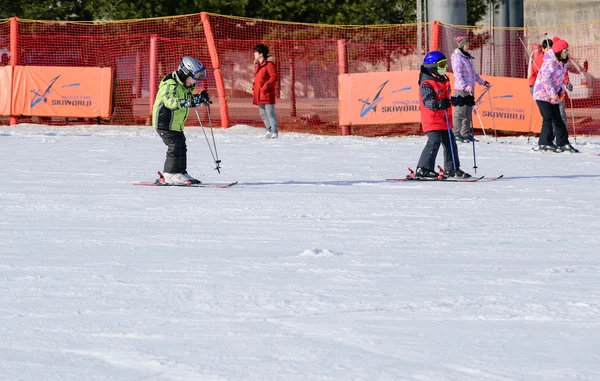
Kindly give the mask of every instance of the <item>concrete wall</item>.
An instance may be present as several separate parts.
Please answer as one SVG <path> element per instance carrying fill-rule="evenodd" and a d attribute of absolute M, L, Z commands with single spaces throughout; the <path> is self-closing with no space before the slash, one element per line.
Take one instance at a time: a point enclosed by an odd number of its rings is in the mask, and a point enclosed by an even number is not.
<path fill-rule="evenodd" d="M 600 0 L 524 0 L 524 23 L 526 27 L 539 27 L 580 23 L 596 21 L 600 20 Z M 488 13 L 479 24 L 486 26 L 490 26 L 490 17 Z M 500 18 L 503 16 L 496 14 L 495 19 L 496 26 L 502 25 Z"/>
<path fill-rule="evenodd" d="M 600 20 L 600 0 L 525 0 L 525 27 L 535 27 L 570 24 L 588 22 Z"/>
<path fill-rule="evenodd" d="M 570 43 L 570 55 L 581 64 L 587 59 L 589 67 L 589 72 L 595 79 L 595 86 L 600 90 L 600 40 L 600 0 L 524 0 L 524 24 L 528 30 L 524 37 L 530 50 L 533 43 L 539 43 L 547 32 L 549 39 L 557 35 Z M 481 25 L 490 26 L 490 16 L 489 14 L 482 20 Z M 501 25 L 501 14 L 495 14 L 495 26 Z M 574 24 L 580 24 L 575 27 Z"/>
<path fill-rule="evenodd" d="M 588 72 L 595 78 L 594 85 L 600 89 L 598 78 L 600 78 L 600 40 L 600 0 L 525 0 L 525 26 L 529 28 L 529 42 L 543 39 L 546 32 L 550 38 L 557 36 L 569 42 L 570 46 L 570 54 L 581 66 L 586 59 L 589 66 Z M 574 24 L 581 24 L 590 23 L 576 26 L 570 26 Z"/>

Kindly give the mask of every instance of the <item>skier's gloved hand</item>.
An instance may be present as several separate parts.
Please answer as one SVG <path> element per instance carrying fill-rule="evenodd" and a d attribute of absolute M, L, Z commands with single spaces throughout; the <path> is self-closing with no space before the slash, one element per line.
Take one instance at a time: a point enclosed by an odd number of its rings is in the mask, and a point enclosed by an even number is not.
<path fill-rule="evenodd" d="M 212 104 L 212 102 L 208 93 L 206 90 L 202 90 L 200 94 L 200 99 L 202 103 L 207 104 Z"/>
<path fill-rule="evenodd" d="M 437 101 L 437 109 L 448 109 L 451 105 L 450 100 L 446 98 L 444 98 Z"/>
<path fill-rule="evenodd" d="M 555 94 L 551 99 L 550 103 L 555 104 L 561 103 L 565 99 L 566 93 L 562 92 L 564 93 L 559 94 Z"/>
<path fill-rule="evenodd" d="M 491 87 L 491 84 L 487 81 L 485 81 L 483 85 L 484 87 L 489 88 Z"/>
<path fill-rule="evenodd" d="M 212 102 L 208 93 L 206 90 L 201 90 L 203 91 L 199 94 L 192 94 L 192 99 L 191 97 L 192 103 L 192 107 L 196 107 L 201 105 L 204 104 L 212 104 Z"/>
<path fill-rule="evenodd" d="M 464 104 L 464 99 L 463 97 L 459 95 L 460 96 L 452 96 L 450 99 L 452 106 L 463 106 Z"/>
<path fill-rule="evenodd" d="M 180 102 L 180 107 L 183 108 L 189 108 L 191 105 L 191 100 L 189 99 L 181 99 Z"/>
<path fill-rule="evenodd" d="M 573 87 L 572 83 L 568 82 L 565 84 L 565 88 L 570 92 L 572 92 L 573 91 Z"/>
<path fill-rule="evenodd" d="M 201 100 L 201 95 L 199 94 L 192 94 L 191 99 L 191 107 L 197 107 L 203 104 L 203 103 Z"/>
<path fill-rule="evenodd" d="M 465 106 L 475 106 L 475 99 L 473 95 L 468 95 L 470 96 L 463 97 L 463 102 Z"/>

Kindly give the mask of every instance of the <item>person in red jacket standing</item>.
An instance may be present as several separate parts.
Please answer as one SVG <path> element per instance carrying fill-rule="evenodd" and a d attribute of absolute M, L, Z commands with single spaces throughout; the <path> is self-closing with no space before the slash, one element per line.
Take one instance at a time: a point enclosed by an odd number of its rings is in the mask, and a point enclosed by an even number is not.
<path fill-rule="evenodd" d="M 274 139 L 278 138 L 278 123 L 275 111 L 275 94 L 276 84 L 278 80 L 277 72 L 273 58 L 269 56 L 269 48 L 263 44 L 259 44 L 254 49 L 255 69 L 254 76 L 254 80 L 252 88 L 253 92 L 253 104 L 258 105 L 260 114 L 266 128 L 266 132 L 265 137 Z"/>
<path fill-rule="evenodd" d="M 451 97 L 451 87 L 446 72 L 449 62 L 442 52 L 432 51 L 425 56 L 419 77 L 421 122 L 423 130 L 427 135 L 428 139 L 419 159 L 415 176 L 421 178 L 460 177 L 466 178 L 472 176 L 461 170 L 457 146 L 452 129 L 452 112 L 451 105 L 458 106 L 471 106 L 475 103 L 472 95 Z M 444 148 L 444 176 L 435 172 L 435 162 L 441 144 Z"/>

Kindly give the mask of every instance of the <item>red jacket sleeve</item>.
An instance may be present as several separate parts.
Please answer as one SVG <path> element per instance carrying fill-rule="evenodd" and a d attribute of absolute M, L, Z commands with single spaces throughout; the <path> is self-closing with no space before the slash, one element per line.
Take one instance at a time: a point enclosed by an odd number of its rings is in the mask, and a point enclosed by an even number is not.
<path fill-rule="evenodd" d="M 534 85 L 539 71 L 539 69 L 543 63 L 543 53 L 537 56 L 533 61 L 533 63 L 531 69 L 531 74 L 529 78 L 529 85 L 530 87 Z"/>

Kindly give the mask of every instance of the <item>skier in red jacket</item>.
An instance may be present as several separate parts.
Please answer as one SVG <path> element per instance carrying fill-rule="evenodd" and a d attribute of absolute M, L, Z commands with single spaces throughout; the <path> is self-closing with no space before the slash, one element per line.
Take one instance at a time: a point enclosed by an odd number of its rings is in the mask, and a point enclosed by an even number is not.
<path fill-rule="evenodd" d="M 435 172 L 435 162 L 441 144 L 444 148 L 444 177 L 460 177 L 465 178 L 472 176 L 461 170 L 457 147 L 452 129 L 452 112 L 451 105 L 458 106 L 471 106 L 475 103 L 472 95 L 451 97 L 451 87 L 446 72 L 449 62 L 442 52 L 432 51 L 425 56 L 419 79 L 421 120 L 423 131 L 428 135 L 428 140 L 419 159 L 415 176 L 421 178 L 437 178 L 441 175 Z"/>
<path fill-rule="evenodd" d="M 255 67 L 254 80 L 252 89 L 253 91 L 253 104 L 259 106 L 260 115 L 266 127 L 266 132 L 265 137 L 274 139 L 278 138 L 278 123 L 275 111 L 275 94 L 276 84 L 278 80 L 277 72 L 273 58 L 269 56 L 269 48 L 263 44 L 259 44 L 254 48 Z"/>

